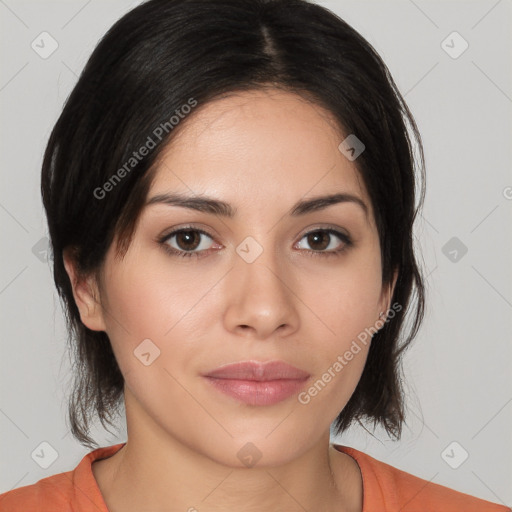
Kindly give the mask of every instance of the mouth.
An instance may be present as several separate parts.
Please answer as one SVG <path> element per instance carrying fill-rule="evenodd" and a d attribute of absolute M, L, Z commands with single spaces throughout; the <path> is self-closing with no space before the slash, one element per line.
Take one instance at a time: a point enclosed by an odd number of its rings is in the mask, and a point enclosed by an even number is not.
<path fill-rule="evenodd" d="M 257 361 L 246 361 L 222 366 L 204 375 L 205 379 L 218 391 L 248 405 L 256 405 L 260 406 L 276 404 L 299 392 L 309 378 L 310 374 L 282 361 L 272 361 L 264 363 Z"/>

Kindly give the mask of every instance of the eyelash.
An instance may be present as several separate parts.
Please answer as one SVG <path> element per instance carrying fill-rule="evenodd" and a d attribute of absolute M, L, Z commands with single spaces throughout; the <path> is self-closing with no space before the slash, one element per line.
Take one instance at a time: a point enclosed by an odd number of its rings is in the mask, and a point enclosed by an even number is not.
<path fill-rule="evenodd" d="M 192 251 L 180 251 L 167 245 L 167 241 L 175 235 L 184 232 L 190 231 L 199 233 L 207 236 L 213 240 L 214 237 L 204 230 L 191 226 L 187 226 L 174 231 L 164 236 L 157 240 L 160 245 L 162 245 L 165 251 L 172 256 L 185 257 L 193 257 L 200 258 L 205 257 L 200 254 L 209 251 L 190 252 Z M 315 257 L 319 256 L 324 257 L 340 256 L 353 246 L 353 242 L 349 236 L 334 229 L 330 228 L 320 228 L 308 232 L 303 235 L 301 239 L 311 234 L 322 232 L 334 235 L 341 239 L 344 244 L 341 249 L 339 249 L 332 251 L 323 251 L 305 250 L 309 255 Z"/>

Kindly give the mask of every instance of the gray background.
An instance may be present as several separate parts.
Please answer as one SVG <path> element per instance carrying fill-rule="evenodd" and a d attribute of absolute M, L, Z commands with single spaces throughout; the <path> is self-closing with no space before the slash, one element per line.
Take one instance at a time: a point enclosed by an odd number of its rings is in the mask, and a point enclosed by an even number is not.
<path fill-rule="evenodd" d="M 427 275 L 428 308 L 424 326 L 404 361 L 407 380 L 408 421 L 401 442 L 391 442 L 380 428 L 371 435 L 359 426 L 333 441 L 354 447 L 415 475 L 491 501 L 512 505 L 512 387 L 511 383 L 512 235 L 511 114 L 512 110 L 511 1 L 330 1 L 318 2 L 336 12 L 364 36 L 382 56 L 414 114 L 424 141 L 427 167 L 427 195 L 424 212 L 415 228 Z M 119 17 L 140 2 L 118 1 L 26 1 L 0 0 L 1 45 L 0 105 L 2 122 L 0 126 L 0 221 L 2 240 L 0 275 L 1 385 L 0 414 L 0 492 L 33 483 L 44 477 L 74 468 L 88 450 L 73 440 L 66 423 L 66 399 L 70 376 L 63 318 L 44 248 L 47 231 L 39 190 L 39 176 L 44 146 L 65 100 L 97 41 Z M 43 30 L 50 33 L 60 46 L 45 60 L 30 47 Z M 470 44 L 457 59 L 447 54 L 441 43 L 455 30 Z M 55 461 L 45 470 L 30 455 L 45 441 L 59 453 Z M 125 441 L 124 423 L 117 438 L 98 428 L 96 439 L 101 446 Z M 456 53 L 462 48 L 460 39 L 446 41 Z M 470 456 L 455 469 L 462 459 L 464 449 Z M 468 249 L 464 256 L 460 251 L 461 243 Z M 456 247 L 458 259 L 448 254 Z"/>

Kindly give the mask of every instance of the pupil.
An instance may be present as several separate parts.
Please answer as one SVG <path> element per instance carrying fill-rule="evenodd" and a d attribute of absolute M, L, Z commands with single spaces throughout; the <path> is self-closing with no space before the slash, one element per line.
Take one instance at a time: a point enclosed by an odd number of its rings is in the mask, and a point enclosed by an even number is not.
<path fill-rule="evenodd" d="M 183 231 L 178 234 L 177 238 L 178 244 L 182 249 L 187 250 L 195 249 L 199 243 L 199 234 L 195 231 L 190 230 L 188 231 Z M 189 245 L 191 240 L 196 242 L 191 248 Z M 186 239 L 184 244 L 181 243 L 181 239 Z"/>
<path fill-rule="evenodd" d="M 309 238 L 308 243 L 309 243 L 311 247 L 315 248 L 314 246 L 318 241 L 318 239 L 323 240 L 328 243 L 325 243 L 320 245 L 322 246 L 315 249 L 320 250 L 324 249 L 329 245 L 328 240 L 328 234 L 324 232 L 317 232 L 309 235 Z"/>

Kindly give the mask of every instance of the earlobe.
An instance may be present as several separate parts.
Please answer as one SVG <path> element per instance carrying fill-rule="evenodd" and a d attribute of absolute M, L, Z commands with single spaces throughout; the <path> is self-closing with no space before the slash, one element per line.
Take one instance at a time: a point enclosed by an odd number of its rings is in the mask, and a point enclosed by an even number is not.
<path fill-rule="evenodd" d="M 103 309 L 101 304 L 99 290 L 95 279 L 93 275 L 84 278 L 78 275 L 75 263 L 69 250 L 64 250 L 63 255 L 64 265 L 72 286 L 73 294 L 75 302 L 79 310 L 82 323 L 91 330 L 98 331 L 106 331 L 103 314 Z"/>

